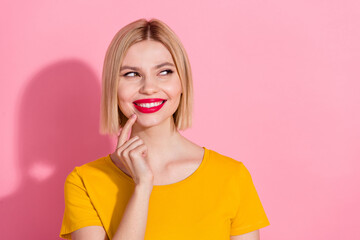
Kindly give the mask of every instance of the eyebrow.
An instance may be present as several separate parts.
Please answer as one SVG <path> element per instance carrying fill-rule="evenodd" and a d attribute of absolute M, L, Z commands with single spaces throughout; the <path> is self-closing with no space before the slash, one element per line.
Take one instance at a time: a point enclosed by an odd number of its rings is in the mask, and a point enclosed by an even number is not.
<path fill-rule="evenodd" d="M 165 62 L 154 66 L 153 69 L 157 69 L 168 65 L 174 67 L 174 64 L 173 64 L 169 62 Z M 139 70 L 141 69 L 137 67 L 130 66 L 124 65 L 126 66 L 122 66 L 120 69 L 120 71 L 124 70 L 125 69 L 129 69 L 138 71 Z"/>

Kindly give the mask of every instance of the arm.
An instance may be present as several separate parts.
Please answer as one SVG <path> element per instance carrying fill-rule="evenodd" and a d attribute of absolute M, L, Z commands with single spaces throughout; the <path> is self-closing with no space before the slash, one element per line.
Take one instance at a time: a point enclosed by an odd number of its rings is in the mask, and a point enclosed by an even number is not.
<path fill-rule="evenodd" d="M 89 240 L 108 240 L 108 238 L 105 231 L 103 227 L 99 226 L 88 226 L 79 229 L 71 233 L 71 239 L 74 240 L 80 240 L 84 239 Z"/>
<path fill-rule="evenodd" d="M 232 236 L 230 236 L 230 240 L 260 240 L 259 231 L 260 230 L 256 230 L 254 231 L 240 235 Z"/>
<path fill-rule="evenodd" d="M 116 149 L 113 155 L 115 164 L 120 168 L 124 166 L 128 170 L 136 185 L 133 193 L 127 205 L 117 230 L 114 235 L 113 240 L 144 240 L 150 196 L 153 188 L 153 173 L 147 161 L 147 148 L 142 139 L 140 139 L 137 135 L 127 140 L 129 131 L 136 120 L 136 115 L 134 114 L 126 123 L 120 134 Z M 72 232 L 72 238 L 79 240 L 103 240 L 107 238 L 104 228 L 93 226 L 98 224 L 89 224 L 86 228 L 84 227 Z M 81 197 L 86 199 L 85 194 Z M 78 192 L 74 190 L 75 194 Z M 87 202 L 89 205 L 89 198 Z"/>
<path fill-rule="evenodd" d="M 244 239 L 259 240 L 259 229 L 270 225 L 269 221 L 266 215 L 258 194 L 249 172 L 242 162 L 240 165 L 240 173 L 236 176 L 239 176 L 237 183 L 240 191 L 235 199 L 238 201 L 238 207 L 237 211 L 235 215 L 231 220 L 231 226 L 230 235 L 237 238 L 230 238 L 233 240 Z"/>
<path fill-rule="evenodd" d="M 152 187 L 137 185 L 131 198 L 127 206 L 120 224 L 114 236 L 113 240 L 144 240 L 148 211 L 149 201 L 152 189 Z"/>
<path fill-rule="evenodd" d="M 117 230 L 112 240 L 142 240 L 144 239 L 147 220 L 149 200 L 151 194 L 152 188 L 144 185 L 137 185 L 127 205 L 121 221 Z M 97 226 L 88 226 L 74 231 L 71 235 L 73 240 L 108 240 L 106 233 L 103 227 Z"/>

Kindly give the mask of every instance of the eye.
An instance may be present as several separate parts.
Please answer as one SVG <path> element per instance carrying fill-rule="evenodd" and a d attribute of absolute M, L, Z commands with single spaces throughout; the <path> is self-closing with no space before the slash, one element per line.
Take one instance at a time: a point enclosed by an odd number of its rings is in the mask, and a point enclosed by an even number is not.
<path fill-rule="evenodd" d="M 134 77 L 136 75 L 141 76 L 136 72 L 128 72 L 126 73 L 122 76 L 129 77 Z M 128 75 L 130 74 L 136 74 L 134 75 Z"/>
<path fill-rule="evenodd" d="M 163 71 L 160 73 L 164 72 L 168 72 L 169 73 L 165 75 L 168 75 L 170 74 L 173 73 L 173 71 L 169 69 Z"/>

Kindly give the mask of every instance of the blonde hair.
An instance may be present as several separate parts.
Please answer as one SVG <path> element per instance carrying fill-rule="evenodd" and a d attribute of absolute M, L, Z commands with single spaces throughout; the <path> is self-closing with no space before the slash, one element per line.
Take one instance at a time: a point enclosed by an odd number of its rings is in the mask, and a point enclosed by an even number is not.
<path fill-rule="evenodd" d="M 181 82 L 182 92 L 179 106 L 173 116 L 175 127 L 179 130 L 183 130 L 191 127 L 192 123 L 192 113 L 193 95 L 192 74 L 190 64 L 187 54 L 182 44 L 176 34 L 163 22 L 157 19 L 153 18 L 148 21 L 144 17 L 125 26 L 116 33 L 107 50 L 104 61 L 102 76 L 102 88 L 100 116 L 100 134 L 119 134 L 120 126 L 123 127 L 128 119 L 121 111 L 119 107 L 117 94 L 120 68 L 123 60 L 128 49 L 136 43 L 146 40 L 154 40 L 163 44 L 171 54 L 173 59 Z"/>

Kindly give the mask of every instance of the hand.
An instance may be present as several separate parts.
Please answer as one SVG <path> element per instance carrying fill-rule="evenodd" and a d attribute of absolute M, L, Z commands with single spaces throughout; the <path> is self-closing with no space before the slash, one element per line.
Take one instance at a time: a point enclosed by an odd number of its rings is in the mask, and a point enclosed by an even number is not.
<path fill-rule="evenodd" d="M 140 184 L 153 187 L 153 179 L 154 179 L 152 171 L 146 159 L 147 155 L 147 148 L 142 139 L 137 136 L 127 140 L 129 132 L 137 117 L 134 113 L 128 120 L 122 129 L 119 137 L 116 149 L 113 155 L 116 155 L 115 164 L 119 167 L 124 166 L 130 174 L 137 186 L 141 185 Z"/>

